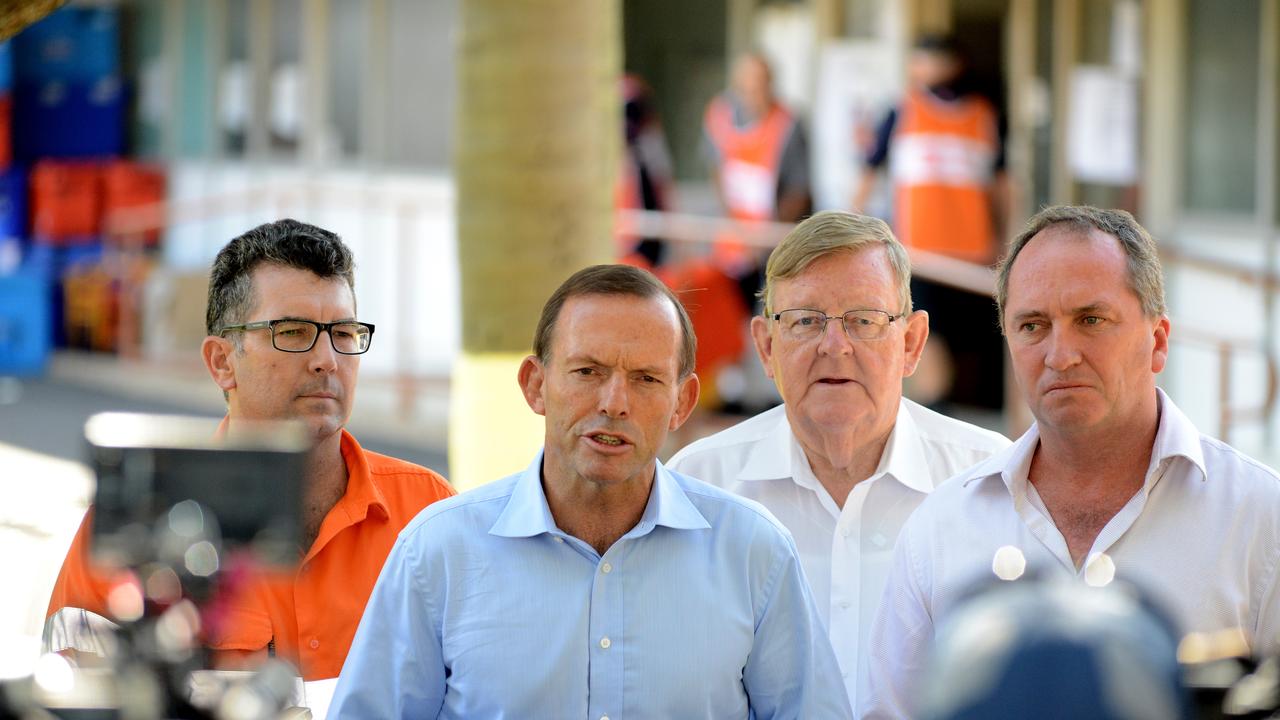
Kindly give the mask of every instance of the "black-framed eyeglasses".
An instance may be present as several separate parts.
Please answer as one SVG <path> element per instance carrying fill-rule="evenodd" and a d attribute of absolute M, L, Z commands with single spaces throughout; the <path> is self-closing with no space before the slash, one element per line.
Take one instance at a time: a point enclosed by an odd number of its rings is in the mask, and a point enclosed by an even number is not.
<path fill-rule="evenodd" d="M 283 352 L 298 353 L 308 352 L 312 349 L 320 333 L 327 331 L 333 348 L 338 353 L 348 355 L 361 355 L 369 349 L 375 326 L 368 323 L 349 321 L 326 323 L 297 319 L 279 319 L 224 326 L 219 332 L 219 336 L 224 336 L 227 332 L 237 330 L 248 331 L 262 329 L 270 329 L 273 347 Z"/>
<path fill-rule="evenodd" d="M 774 314 L 772 317 L 787 338 L 800 342 L 810 341 L 822 336 L 825 331 L 826 323 L 831 320 L 841 320 L 846 335 L 852 340 L 861 341 L 882 339 L 893 322 L 905 317 L 905 313 L 894 315 L 882 310 L 864 309 L 850 310 L 839 316 L 828 316 L 824 312 L 812 309 L 801 308 L 784 310 Z"/>

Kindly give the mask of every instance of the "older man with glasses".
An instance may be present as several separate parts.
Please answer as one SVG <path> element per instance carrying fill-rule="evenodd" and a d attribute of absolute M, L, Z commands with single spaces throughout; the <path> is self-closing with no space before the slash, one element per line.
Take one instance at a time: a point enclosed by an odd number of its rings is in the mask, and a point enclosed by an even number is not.
<path fill-rule="evenodd" d="M 821 615 L 835 650 L 851 702 L 856 704 L 858 677 L 865 674 L 868 634 L 887 575 L 893 546 L 903 522 L 935 485 L 1009 445 L 1004 436 L 937 414 L 902 397 L 902 380 L 913 373 L 928 336 L 928 315 L 911 309 L 909 259 L 886 224 L 874 218 L 841 212 L 823 212 L 800 223 L 771 254 L 766 270 L 764 315 L 752 319 L 752 335 L 767 374 L 777 385 L 785 404 L 690 445 L 670 460 L 669 467 L 761 502 L 793 533 Z"/>
<path fill-rule="evenodd" d="M 254 579 L 227 601 L 222 624 L 205 638 L 219 667 L 247 667 L 273 654 L 294 663 L 305 681 L 336 679 L 382 565 L 400 530 L 426 505 L 455 493 L 441 476 L 425 468 L 365 450 L 344 428 L 352 408 L 360 356 L 369 349 L 375 326 L 356 320 L 353 255 L 335 233 L 290 219 L 255 227 L 220 250 L 212 269 L 202 355 L 209 373 L 228 401 L 223 429 L 248 421 L 294 420 L 303 423 L 315 445 L 304 487 L 302 515 L 304 537 L 296 573 Z M 94 631 L 110 621 L 108 596 L 119 580 L 96 570 L 88 561 L 92 511 L 81 525 L 54 589 L 45 630 L 45 649 L 79 655 L 101 651 Z"/>

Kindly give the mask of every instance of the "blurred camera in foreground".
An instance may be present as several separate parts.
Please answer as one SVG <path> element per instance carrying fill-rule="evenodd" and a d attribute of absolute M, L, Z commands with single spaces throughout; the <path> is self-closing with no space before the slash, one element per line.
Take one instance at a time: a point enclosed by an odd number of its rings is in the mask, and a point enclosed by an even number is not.
<path fill-rule="evenodd" d="M 1188 720 L 1192 717 L 1190 700 L 1178 662 L 1179 633 L 1167 615 L 1138 587 L 1117 581 L 1099 587 L 1065 580 L 1020 579 L 1014 582 L 996 581 L 983 585 L 940 626 L 918 717 L 930 720 L 1000 720 L 1006 718 L 1094 718 L 1100 720 Z"/>

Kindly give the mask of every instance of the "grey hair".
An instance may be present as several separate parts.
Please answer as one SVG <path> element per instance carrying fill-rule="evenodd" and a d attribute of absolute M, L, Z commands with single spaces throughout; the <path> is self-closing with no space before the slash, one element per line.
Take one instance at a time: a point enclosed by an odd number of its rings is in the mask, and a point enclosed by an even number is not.
<path fill-rule="evenodd" d="M 1030 218 L 1021 233 L 1013 240 L 1007 253 L 997 266 L 996 301 L 1002 328 L 1007 298 L 1009 278 L 1013 262 L 1032 238 L 1048 228 L 1062 226 L 1084 234 L 1097 229 L 1116 239 L 1125 253 L 1129 286 L 1138 298 L 1145 316 L 1153 318 L 1166 314 L 1166 306 L 1163 274 L 1156 243 L 1146 229 L 1141 226 L 1131 214 L 1123 210 L 1080 205 L 1060 205 L 1046 208 Z"/>
<path fill-rule="evenodd" d="M 899 305 L 902 312 L 909 313 L 912 307 L 910 287 L 911 272 L 909 257 L 905 248 L 884 221 L 874 217 L 841 211 L 824 211 L 815 214 L 798 224 L 770 254 L 766 267 L 765 285 L 760 294 L 764 301 L 765 315 L 771 314 L 774 309 L 772 304 L 775 282 L 799 275 L 816 260 L 827 255 L 881 245 L 885 248 L 898 287 Z"/>

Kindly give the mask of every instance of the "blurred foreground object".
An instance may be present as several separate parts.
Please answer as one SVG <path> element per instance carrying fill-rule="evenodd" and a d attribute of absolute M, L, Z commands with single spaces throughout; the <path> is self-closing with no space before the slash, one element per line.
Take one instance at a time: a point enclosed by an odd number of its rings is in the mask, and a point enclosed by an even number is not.
<path fill-rule="evenodd" d="M 92 549 L 95 562 L 121 571 L 108 597 L 110 621 L 82 610 L 78 627 L 72 612 L 45 632 L 90 634 L 101 655 L 47 653 L 38 661 L 33 676 L 0 684 L 0 719 L 59 717 L 94 718 L 212 718 L 248 720 L 280 717 L 299 686 L 296 669 L 274 658 L 212 693 L 192 676 L 208 663 L 202 640 L 228 619 L 223 601 L 245 578 L 247 565 L 294 565 L 301 557 L 301 484 L 311 444 L 301 423 L 241 423 L 221 434 L 216 420 L 103 412 L 85 424 L 90 460 L 98 479 Z"/>
<path fill-rule="evenodd" d="M 1023 580 L 999 583 L 976 593 L 941 624 L 918 716 L 932 720 L 999 720 L 1005 718 L 1094 718 L 1098 720 L 1163 720 L 1192 718 L 1188 692 L 1182 683 L 1177 651 L 1179 638 L 1171 621 L 1135 587 L 1116 582 L 1097 588 L 1077 582 Z"/>
<path fill-rule="evenodd" d="M 220 547 L 225 552 L 247 547 L 259 562 L 290 567 L 300 560 L 302 483 L 309 443 L 302 423 L 236 423 L 220 435 L 217 420 L 121 413 L 103 413 L 91 417 L 86 425 L 91 464 L 98 478 L 95 500 L 93 561 L 108 566 L 134 568 L 157 561 L 194 571 L 187 557 L 200 542 Z M 216 571 L 218 557 L 210 557 Z"/>

